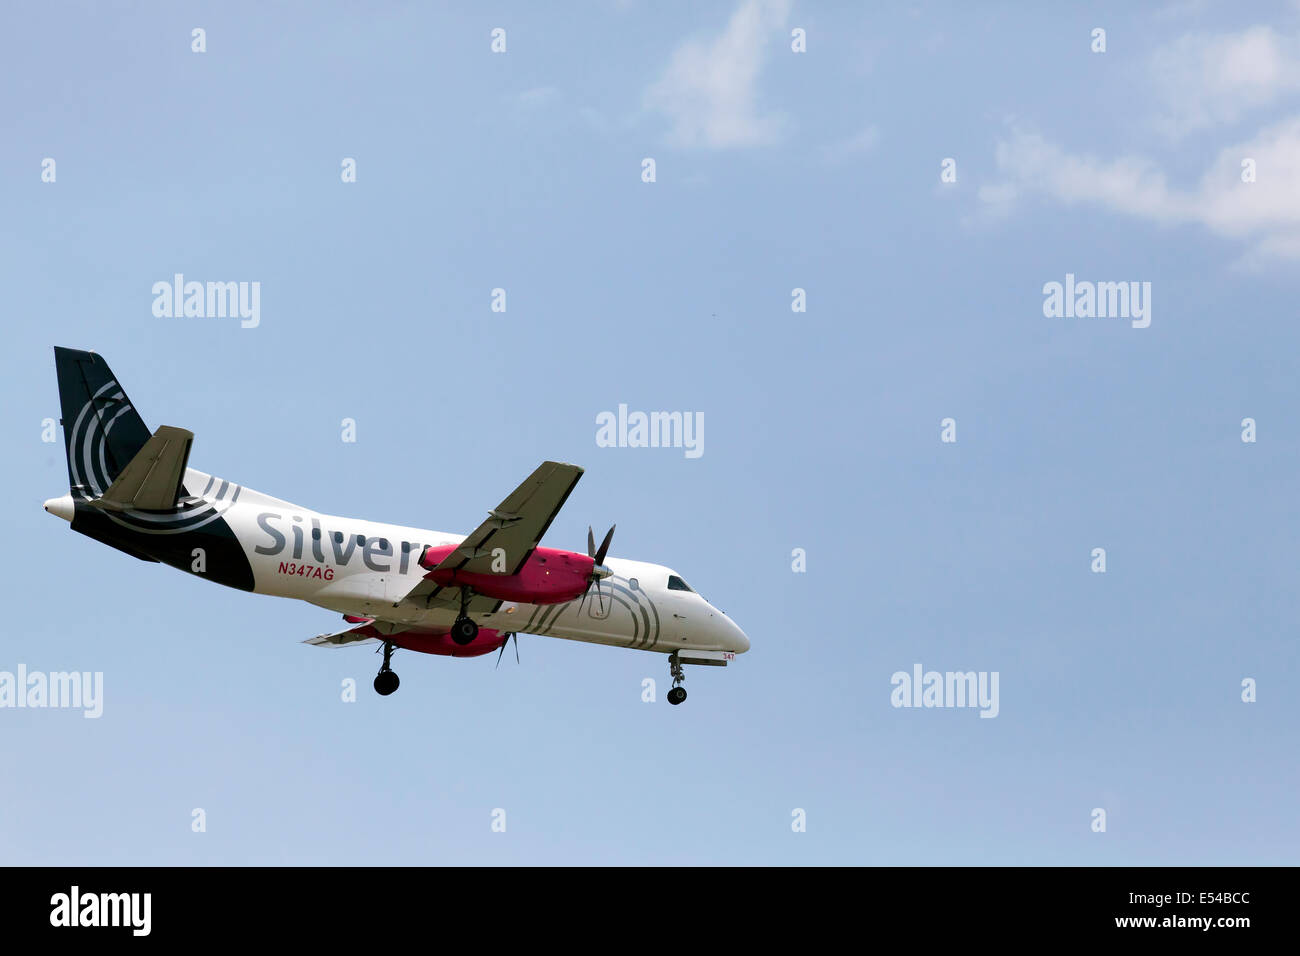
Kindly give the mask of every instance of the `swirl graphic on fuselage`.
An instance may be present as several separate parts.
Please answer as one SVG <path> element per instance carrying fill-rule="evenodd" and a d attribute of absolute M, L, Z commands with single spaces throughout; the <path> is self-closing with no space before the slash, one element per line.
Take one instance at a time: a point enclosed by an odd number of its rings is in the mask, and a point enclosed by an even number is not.
<path fill-rule="evenodd" d="M 625 647 L 648 649 L 657 645 L 661 635 L 659 611 L 651 597 L 639 588 L 633 589 L 621 582 L 626 580 L 611 576 L 602 582 L 602 591 L 605 600 L 615 603 L 627 610 L 633 627 L 633 634 Z M 568 609 L 576 607 L 583 602 L 579 600 L 536 608 L 520 631 L 549 637 Z M 598 599 L 594 592 L 587 595 L 587 603 Z M 609 612 L 602 616 L 592 616 L 598 620 L 607 619 Z"/>
<path fill-rule="evenodd" d="M 133 409 L 120 387 L 112 380 L 99 389 L 83 407 L 72 424 L 68 440 L 70 469 L 74 487 L 93 498 L 101 497 L 112 483 L 106 458 L 109 433 L 118 419 Z M 230 482 L 210 477 L 202 494 L 197 497 L 182 497 L 175 508 L 162 512 L 147 512 L 131 509 L 121 512 L 104 511 L 100 512 L 120 526 L 142 534 L 180 534 L 193 531 L 219 519 L 237 500 L 241 487 Z M 105 422 L 102 412 L 112 412 Z"/>

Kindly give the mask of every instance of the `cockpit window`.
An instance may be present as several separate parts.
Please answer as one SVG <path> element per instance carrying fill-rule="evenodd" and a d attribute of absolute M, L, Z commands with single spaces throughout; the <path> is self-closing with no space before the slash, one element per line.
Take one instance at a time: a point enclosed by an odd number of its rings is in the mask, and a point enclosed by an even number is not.
<path fill-rule="evenodd" d="M 676 575 L 669 575 L 667 589 L 690 592 L 694 593 L 693 589 L 680 577 Z"/>

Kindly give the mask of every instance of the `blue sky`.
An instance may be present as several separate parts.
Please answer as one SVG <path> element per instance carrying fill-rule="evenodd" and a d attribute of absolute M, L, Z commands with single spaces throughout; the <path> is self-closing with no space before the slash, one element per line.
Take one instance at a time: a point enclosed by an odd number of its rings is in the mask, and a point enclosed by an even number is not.
<path fill-rule="evenodd" d="M 819 5 L 745 0 L 739 4 L 423 5 L 24 5 L 0 37 L 0 190 L 7 343 L 3 356 L 8 625 L 0 669 L 103 671 L 105 713 L 0 709 L 0 861 L 43 864 L 836 863 L 885 864 L 1296 864 L 1296 737 L 1297 333 L 1294 312 L 1300 233 L 1300 12 L 1294 4 L 1177 3 L 1049 10 L 1024 4 Z M 588 469 L 545 543 L 582 550 L 587 526 L 618 524 L 612 554 L 671 565 L 745 628 L 754 648 L 727 669 L 688 669 L 688 703 L 670 708 L 663 656 L 521 636 L 522 666 L 398 653 L 399 694 L 373 695 L 374 654 L 298 643 L 339 623 L 323 609 L 222 588 L 97 546 L 40 509 L 67 486 L 61 445 L 41 442 L 42 420 L 59 414 L 51 345 L 103 353 L 149 424 L 194 430 L 193 466 L 325 512 L 465 533 L 544 458 Z M 261 321 L 154 317 L 150 287 L 180 271 L 189 279 L 261 283 Z M 891 674 L 924 669 L 999 672 L 1000 712 L 891 707 Z M 703 413 L 705 451 L 596 447 L 595 416 L 618 407 Z M 1043 287 L 1066 277 L 1152 284 L 1149 328 L 1118 318 L 1046 318 Z M 659 681 L 658 703 L 641 702 L 644 677 Z M 359 701 L 340 701 L 343 679 L 358 680 Z M 341 419 L 357 421 L 357 442 L 340 441 Z M 940 442 L 942 419 L 956 420 L 957 442 Z"/>

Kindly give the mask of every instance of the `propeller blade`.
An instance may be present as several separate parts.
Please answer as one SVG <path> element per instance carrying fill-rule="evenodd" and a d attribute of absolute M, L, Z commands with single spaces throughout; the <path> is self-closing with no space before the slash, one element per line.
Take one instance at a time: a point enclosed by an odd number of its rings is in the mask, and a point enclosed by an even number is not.
<path fill-rule="evenodd" d="M 595 564 L 599 565 L 603 564 L 613 536 L 616 525 L 613 525 L 608 531 L 599 549 L 594 556 Z"/>
<path fill-rule="evenodd" d="M 594 534 L 590 525 L 589 524 L 588 535 L 588 556 L 594 558 L 596 550 L 595 547 Z"/>
<path fill-rule="evenodd" d="M 517 632 L 512 632 L 507 634 L 500 647 L 498 658 L 494 670 L 498 668 L 504 653 L 505 648 L 513 638 L 517 664 L 520 663 L 517 639 Z"/>

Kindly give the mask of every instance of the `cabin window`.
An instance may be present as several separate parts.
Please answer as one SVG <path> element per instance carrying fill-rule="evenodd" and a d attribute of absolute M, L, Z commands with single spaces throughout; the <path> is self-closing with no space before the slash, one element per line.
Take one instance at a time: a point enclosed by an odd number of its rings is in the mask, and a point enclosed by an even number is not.
<path fill-rule="evenodd" d="M 637 578 L 634 577 L 629 579 L 629 586 L 631 590 L 635 591 L 639 589 L 639 582 Z"/>

